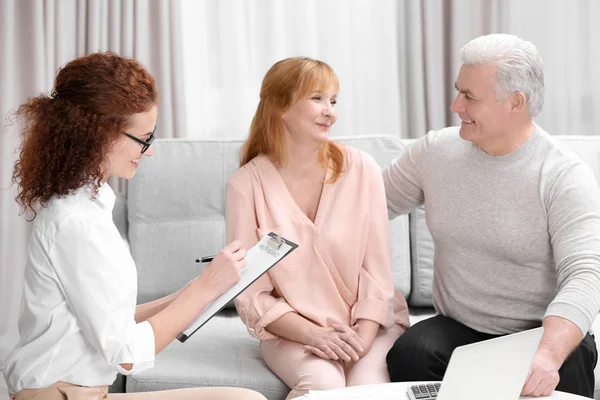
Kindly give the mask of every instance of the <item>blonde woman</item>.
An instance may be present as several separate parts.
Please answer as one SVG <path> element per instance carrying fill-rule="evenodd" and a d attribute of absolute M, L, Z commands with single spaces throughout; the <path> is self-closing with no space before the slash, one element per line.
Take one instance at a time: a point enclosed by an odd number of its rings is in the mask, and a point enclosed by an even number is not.
<path fill-rule="evenodd" d="M 269 70 L 263 81 L 259 105 L 241 155 L 241 167 L 227 183 L 227 238 L 240 238 L 244 247 L 251 246 L 265 234 L 274 231 L 299 244 L 298 248 L 237 298 L 236 303 L 239 314 L 251 334 L 261 340 L 261 352 L 268 366 L 292 389 L 287 398 L 298 397 L 311 389 L 320 390 L 363 384 L 390 382 L 385 360 L 387 351 L 408 325 L 406 302 L 393 288 L 389 228 L 385 195 L 380 169 L 371 157 L 355 149 L 332 142 L 328 138 L 331 126 L 335 123 L 338 80 L 333 70 L 323 62 L 301 57 L 282 60 Z"/>

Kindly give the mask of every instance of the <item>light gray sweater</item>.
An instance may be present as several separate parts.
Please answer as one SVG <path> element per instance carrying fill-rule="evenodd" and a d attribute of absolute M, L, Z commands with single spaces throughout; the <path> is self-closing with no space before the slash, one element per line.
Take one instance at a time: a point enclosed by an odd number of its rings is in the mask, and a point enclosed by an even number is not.
<path fill-rule="evenodd" d="M 512 333 L 539 326 L 545 316 L 558 316 L 571 320 L 586 334 L 600 309 L 600 189 L 590 169 L 576 156 L 564 148 L 539 127 L 518 149 L 504 156 L 490 156 L 472 143 L 460 138 L 457 126 L 429 133 L 415 143 L 383 172 L 390 218 L 408 212 L 417 205 L 425 204 L 427 224 L 434 240 L 434 304 L 438 312 L 479 331 L 494 334 Z"/>

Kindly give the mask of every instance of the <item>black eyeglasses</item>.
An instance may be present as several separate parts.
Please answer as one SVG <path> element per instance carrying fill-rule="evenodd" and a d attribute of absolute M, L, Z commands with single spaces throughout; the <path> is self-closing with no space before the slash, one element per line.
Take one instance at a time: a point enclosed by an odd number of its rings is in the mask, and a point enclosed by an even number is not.
<path fill-rule="evenodd" d="M 143 140 L 135 136 L 125 132 L 123 132 L 123 134 L 137 142 L 141 144 L 142 144 L 142 148 L 141 153 L 144 154 L 152 144 L 155 138 L 155 132 L 156 126 L 153 131 L 150 135 L 147 140 Z"/>

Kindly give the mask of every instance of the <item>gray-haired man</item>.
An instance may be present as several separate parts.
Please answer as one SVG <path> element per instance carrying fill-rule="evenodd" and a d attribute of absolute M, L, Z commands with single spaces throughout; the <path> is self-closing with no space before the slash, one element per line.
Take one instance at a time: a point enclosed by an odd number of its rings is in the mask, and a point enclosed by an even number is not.
<path fill-rule="evenodd" d="M 476 38 L 463 47 L 461 54 L 463 64 L 455 83 L 458 93 L 450 108 L 463 120 L 461 126 L 428 133 L 383 172 L 390 216 L 406 213 L 413 207 L 426 204 L 428 226 L 435 243 L 434 272 L 434 303 L 439 315 L 416 324 L 399 338 L 386 358 L 392 381 L 442 380 L 451 352 L 458 346 L 543 325 L 545 329 L 522 394 L 535 396 L 548 395 L 555 389 L 591 397 L 594 391 L 594 372 L 597 356 L 594 338 L 587 332 L 600 309 L 600 190 L 589 168 L 579 159 L 561 147 L 531 119 L 542 109 L 544 92 L 542 60 L 535 46 L 512 35 L 495 34 Z"/>

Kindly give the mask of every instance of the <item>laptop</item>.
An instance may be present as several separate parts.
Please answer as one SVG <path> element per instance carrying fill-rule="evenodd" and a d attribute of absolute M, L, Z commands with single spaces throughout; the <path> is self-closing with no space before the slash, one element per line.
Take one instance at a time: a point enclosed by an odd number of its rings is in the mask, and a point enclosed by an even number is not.
<path fill-rule="evenodd" d="M 426 400 L 430 399 L 445 400 L 517 400 L 527 377 L 532 362 L 543 333 L 543 327 L 538 328 L 458 347 L 453 352 L 442 382 L 435 382 L 409 386 L 407 392 L 408 398 L 412 400 Z"/>

